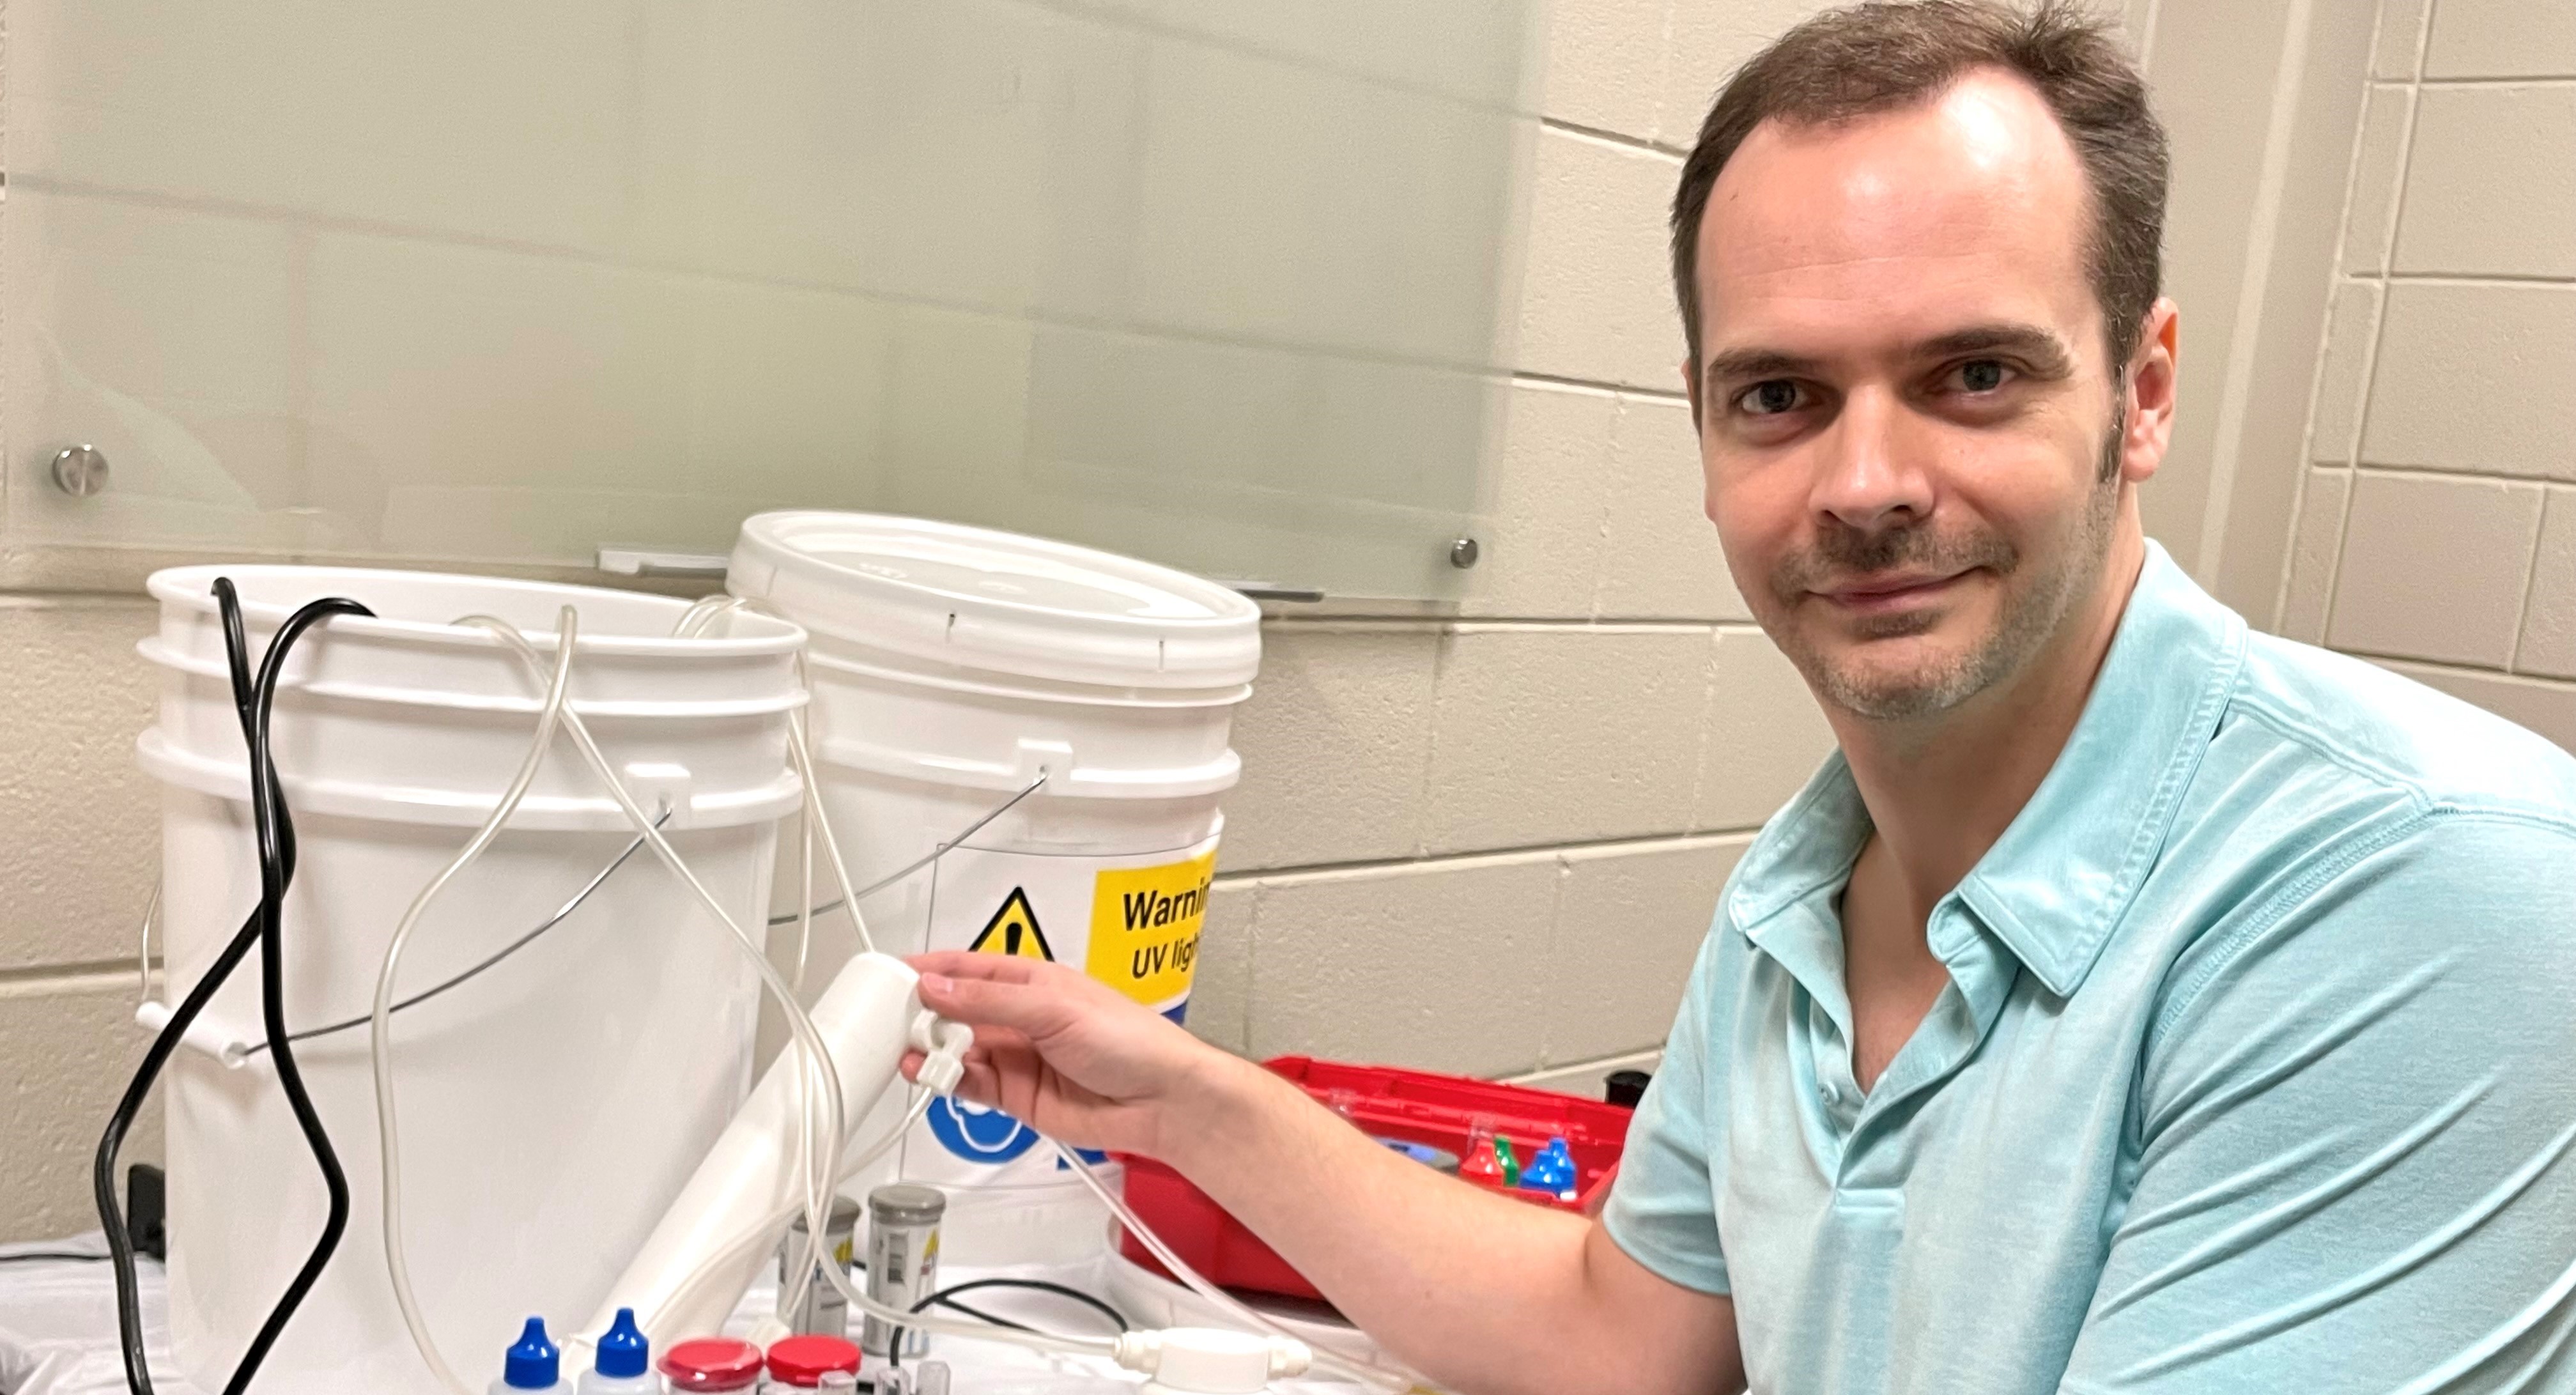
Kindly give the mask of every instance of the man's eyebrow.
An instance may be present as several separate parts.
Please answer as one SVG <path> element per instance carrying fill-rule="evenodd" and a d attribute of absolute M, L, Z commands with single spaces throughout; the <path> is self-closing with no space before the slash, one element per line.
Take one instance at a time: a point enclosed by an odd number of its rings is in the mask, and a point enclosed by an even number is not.
<path fill-rule="evenodd" d="M 1726 381 L 1811 376 L 1822 366 L 1819 360 L 1770 349 L 1747 348 L 1722 351 L 1709 357 L 1702 379 L 1710 389 Z"/>
<path fill-rule="evenodd" d="M 1912 358 L 1949 358 L 1982 353 L 2007 352 L 2023 360 L 2030 375 L 2047 381 L 2070 377 L 2075 367 L 2072 355 L 2058 335 L 2036 325 L 2004 322 L 1971 326 L 1921 341 L 1910 348 Z M 1703 383 L 1712 393 L 1723 383 L 1778 378 L 1812 377 L 1821 372 L 1823 360 L 1772 349 L 1739 347 L 1710 355 L 1703 373 Z"/>
<path fill-rule="evenodd" d="M 2002 323 L 1973 326 L 1919 342 L 1912 351 L 1917 358 L 1949 358 L 1965 355 L 2003 351 L 2023 359 L 2029 374 L 2044 379 L 2061 379 L 2071 375 L 2075 366 L 2071 354 L 2058 336 L 2045 329 L 2028 324 Z"/>

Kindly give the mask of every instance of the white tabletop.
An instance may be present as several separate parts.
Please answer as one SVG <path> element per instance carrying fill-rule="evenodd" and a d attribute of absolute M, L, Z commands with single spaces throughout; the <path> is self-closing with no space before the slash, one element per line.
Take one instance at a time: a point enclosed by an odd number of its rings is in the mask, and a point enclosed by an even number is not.
<path fill-rule="evenodd" d="M 0 1395 L 124 1395 L 126 1384 L 117 1345 L 115 1294 L 110 1266 L 102 1260 L 9 1262 L 7 1255 L 44 1251 L 105 1255 L 101 1235 L 93 1232 L 56 1243 L 0 1246 Z M 1141 1378 L 1102 1360 L 1054 1356 L 999 1342 L 934 1335 L 930 1356 L 949 1363 L 956 1395 L 1133 1395 Z M 1210 1321 L 1196 1299 L 1106 1257 L 1081 1264 L 942 1271 L 945 1283 L 985 1277 L 1044 1278 L 1104 1297 L 1141 1325 Z M 137 1264 L 147 1353 L 159 1395 L 207 1395 L 181 1377 L 169 1348 L 164 1277 L 160 1263 L 145 1258 Z M 1041 1294 L 986 1292 L 973 1295 L 977 1308 L 1048 1330 L 1089 1331 L 1078 1307 Z M 739 1336 L 774 1305 L 773 1282 L 765 1276 L 747 1296 L 726 1328 Z M 1358 1387 L 1322 1381 L 1295 1381 L 1275 1386 L 1283 1395 L 1352 1395 Z"/>

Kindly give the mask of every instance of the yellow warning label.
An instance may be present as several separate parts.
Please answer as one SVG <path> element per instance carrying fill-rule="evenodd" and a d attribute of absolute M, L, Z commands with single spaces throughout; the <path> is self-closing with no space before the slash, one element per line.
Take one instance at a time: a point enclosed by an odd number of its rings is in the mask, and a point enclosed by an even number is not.
<path fill-rule="evenodd" d="M 1214 848 L 1194 859 L 1155 866 L 1105 870 L 1096 875 L 1085 971 L 1141 1003 L 1156 1006 L 1189 991 L 1196 951 L 1213 877 Z"/>
<path fill-rule="evenodd" d="M 1040 926 L 1024 889 L 1015 886 L 969 946 L 970 951 L 1053 961 L 1055 956 Z"/>

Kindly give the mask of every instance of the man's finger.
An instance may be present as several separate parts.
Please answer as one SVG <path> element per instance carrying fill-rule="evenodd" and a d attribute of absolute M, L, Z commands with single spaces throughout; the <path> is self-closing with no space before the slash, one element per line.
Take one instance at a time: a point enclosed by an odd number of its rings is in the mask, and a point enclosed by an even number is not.
<path fill-rule="evenodd" d="M 1067 1009 L 1059 998 L 1027 983 L 951 977 L 937 972 L 923 973 L 918 993 L 924 1006 L 941 1016 L 977 1027 L 1003 1027 L 1035 1038 L 1063 1025 Z M 999 958 L 971 955 L 967 958 Z"/>
<path fill-rule="evenodd" d="M 959 950 L 940 950 L 905 957 L 905 962 L 920 974 L 935 974 L 954 979 L 982 980 L 1009 983 L 1026 983 L 1031 981 L 1040 962 L 1017 955 L 1001 955 Z"/>

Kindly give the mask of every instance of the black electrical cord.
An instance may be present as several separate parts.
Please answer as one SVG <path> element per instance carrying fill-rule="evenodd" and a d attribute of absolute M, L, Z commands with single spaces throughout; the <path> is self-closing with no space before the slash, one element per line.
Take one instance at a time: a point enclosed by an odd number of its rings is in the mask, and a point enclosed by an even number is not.
<path fill-rule="evenodd" d="M 1130 1323 L 1117 1309 L 1101 1299 L 1065 1285 L 1041 1280 L 1006 1278 L 987 1278 L 969 1281 L 938 1290 L 915 1303 L 909 1311 L 918 1314 L 935 1305 L 947 1307 L 994 1325 L 1025 1332 L 1038 1331 L 1027 1324 L 1002 1318 L 954 1300 L 960 1295 L 987 1289 L 1012 1289 L 1045 1293 L 1079 1302 L 1110 1320 L 1121 1334 L 1130 1330 Z M 893 1327 L 888 1343 L 887 1363 L 900 1369 L 905 1328 Z"/>
<path fill-rule="evenodd" d="M 102 1253 L 88 1253 L 57 1251 L 24 1252 L 0 1256 L 0 1264 L 43 1261 L 66 1262 L 91 1262 L 108 1260 L 112 1256 Z"/>
<path fill-rule="evenodd" d="M 181 1003 L 155 1039 L 104 1130 L 94 1161 L 93 1192 L 106 1234 L 116 1286 L 121 1355 L 132 1395 L 153 1395 L 145 1348 L 134 1254 L 115 1192 L 115 1159 L 155 1080 L 186 1031 L 252 948 L 262 949 L 263 1028 L 285 1093 L 324 1179 L 330 1203 L 322 1237 L 262 1326 L 224 1387 L 223 1395 L 241 1395 L 285 1325 L 309 1292 L 345 1232 L 350 1207 L 346 1179 L 296 1068 L 283 1022 L 282 903 L 296 866 L 296 840 L 270 753 L 269 730 L 277 680 L 289 651 L 310 627 L 336 614 L 372 615 L 357 601 L 330 597 L 299 608 L 280 626 L 253 679 L 238 594 L 229 578 L 217 578 L 213 587 L 224 626 L 230 681 L 249 756 L 249 780 L 262 872 L 262 901 Z"/>

